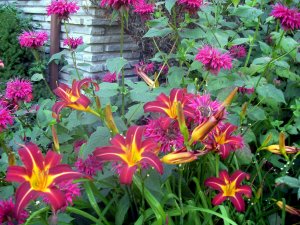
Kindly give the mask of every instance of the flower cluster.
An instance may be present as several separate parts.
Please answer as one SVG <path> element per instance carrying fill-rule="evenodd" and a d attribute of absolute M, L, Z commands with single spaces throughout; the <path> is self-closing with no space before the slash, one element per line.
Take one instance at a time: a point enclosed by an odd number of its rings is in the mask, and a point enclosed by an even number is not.
<path fill-rule="evenodd" d="M 17 79 L 19 78 L 7 82 L 7 84 L 5 96 L 8 100 L 11 100 L 17 103 L 18 102 L 20 101 L 29 102 L 31 101 L 33 97 L 32 94 L 32 86 L 29 80 L 21 79 Z"/>
<path fill-rule="evenodd" d="M 138 14 L 144 19 L 148 19 L 149 15 L 153 13 L 155 8 L 155 5 L 153 4 L 146 3 L 145 0 L 140 0 L 134 4 L 134 12 Z"/>
<path fill-rule="evenodd" d="M 49 6 L 47 6 L 47 15 L 58 15 L 59 18 L 63 20 L 65 20 L 69 19 L 70 15 L 76 13 L 79 9 L 79 7 L 76 2 L 71 1 L 67 0 L 53 0 Z"/>
<path fill-rule="evenodd" d="M 244 46 L 242 45 L 235 45 L 231 47 L 230 47 L 229 51 L 231 56 L 234 58 L 238 59 L 240 58 L 244 58 L 246 56 L 247 52 Z"/>
<path fill-rule="evenodd" d="M 106 73 L 102 79 L 102 83 L 103 82 L 113 83 L 117 81 L 117 77 L 116 73 L 112 73 L 108 72 L 109 73 Z"/>
<path fill-rule="evenodd" d="M 198 54 L 197 54 L 195 59 L 200 62 L 204 65 L 205 69 L 212 73 L 212 74 L 217 75 L 221 69 L 230 70 L 232 67 L 232 59 L 230 55 L 231 54 L 225 53 L 223 54 L 216 49 L 210 46 L 204 46 L 198 50 Z"/>
<path fill-rule="evenodd" d="M 14 225 L 15 224 L 23 224 L 26 220 L 29 215 L 29 213 L 25 210 L 21 210 L 19 214 L 20 215 L 17 215 L 15 209 L 15 205 L 11 197 L 10 199 L 6 200 L 0 200 L 0 224 Z"/>
<path fill-rule="evenodd" d="M 84 174 L 91 176 L 95 176 L 98 171 L 101 171 L 103 166 L 101 162 L 97 160 L 96 159 L 93 155 L 89 155 L 85 160 L 81 158 L 77 158 L 79 159 L 75 162 L 75 167 L 76 167 L 78 171 Z"/>
<path fill-rule="evenodd" d="M 108 6 L 116 10 L 118 10 L 122 7 L 129 8 L 129 6 L 132 6 L 137 4 L 137 0 L 102 0 L 100 4 L 101 8 L 102 7 Z"/>
<path fill-rule="evenodd" d="M 6 108 L 2 106 L 0 106 L 0 132 L 5 129 L 6 129 L 8 125 L 12 125 L 13 123 L 13 118 L 10 111 Z"/>
<path fill-rule="evenodd" d="M 280 23 L 284 30 L 295 30 L 300 29 L 300 12 L 295 8 L 293 8 L 291 9 L 279 3 L 277 3 L 277 4 L 273 6 L 273 10 L 272 10 L 271 14 L 274 18 L 279 19 Z"/>
<path fill-rule="evenodd" d="M 68 37 L 70 38 L 67 38 L 63 40 L 63 44 L 64 46 L 68 46 L 69 48 L 73 50 L 77 49 L 78 46 L 83 44 L 83 40 L 82 37 L 76 38 L 72 37 Z"/>
<path fill-rule="evenodd" d="M 19 42 L 21 46 L 21 47 L 34 48 L 38 48 L 43 46 L 48 39 L 48 35 L 46 32 L 42 31 L 24 31 L 19 37 Z"/>
<path fill-rule="evenodd" d="M 178 0 L 178 4 L 183 6 L 184 8 L 185 9 L 192 14 L 197 12 L 203 4 L 203 0 Z"/>

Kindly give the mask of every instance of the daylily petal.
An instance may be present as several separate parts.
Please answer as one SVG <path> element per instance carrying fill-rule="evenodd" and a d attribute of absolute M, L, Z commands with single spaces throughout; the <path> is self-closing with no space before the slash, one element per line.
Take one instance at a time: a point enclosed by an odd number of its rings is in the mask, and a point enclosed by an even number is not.
<path fill-rule="evenodd" d="M 237 211 L 241 212 L 245 210 L 245 203 L 241 195 L 241 194 L 236 193 L 236 195 L 234 196 L 229 197 L 230 200 L 233 204 Z"/>
<path fill-rule="evenodd" d="M 37 192 L 32 189 L 31 188 L 28 182 L 24 182 L 24 183 L 20 185 L 16 192 L 16 206 L 15 204 L 16 210 L 16 211 L 17 218 L 22 211 L 27 205 L 31 200 L 35 200 L 37 198 L 38 194 L 38 192 Z"/>
<path fill-rule="evenodd" d="M 45 160 L 45 167 L 48 167 L 49 168 L 57 166 L 60 162 L 62 158 L 63 157 L 59 154 L 53 151 L 49 151 L 46 153 Z"/>
<path fill-rule="evenodd" d="M 131 184 L 132 182 L 133 175 L 135 172 L 137 168 L 137 166 L 133 166 L 129 167 L 126 165 L 120 168 L 120 183 L 125 184 Z"/>
<path fill-rule="evenodd" d="M 153 153 L 149 152 L 143 152 L 142 154 L 142 158 L 141 162 L 143 162 L 149 164 L 149 165 L 154 167 L 160 174 L 163 174 L 163 167 L 161 162 L 157 156 Z"/>
<path fill-rule="evenodd" d="M 196 155 L 191 152 L 186 151 L 182 151 L 178 150 L 179 151 L 172 152 L 166 155 L 162 158 L 161 159 L 162 162 L 168 164 L 177 164 L 188 163 L 193 161 L 197 159 L 198 158 L 197 155 Z"/>
<path fill-rule="evenodd" d="M 216 190 L 221 191 L 222 191 L 222 186 L 225 185 L 225 182 L 219 178 L 213 177 L 206 179 L 204 183 L 204 185 Z"/>
<path fill-rule="evenodd" d="M 246 178 L 248 180 L 250 177 L 250 175 L 241 171 L 242 170 L 238 170 L 234 172 L 230 178 L 231 183 L 232 182 L 234 181 L 237 183 L 235 184 L 240 184 L 242 180 Z"/>
<path fill-rule="evenodd" d="M 158 143 L 155 142 L 151 139 L 147 139 L 142 142 L 142 147 L 141 151 L 144 152 L 152 151 L 154 149 L 158 147 Z"/>
<path fill-rule="evenodd" d="M 120 161 L 120 160 L 124 161 L 121 155 L 125 154 L 124 153 L 124 151 L 114 146 L 106 146 L 104 147 L 97 147 L 93 153 L 93 155 L 103 161 Z"/>
<path fill-rule="evenodd" d="M 125 139 L 122 135 L 118 134 L 114 136 L 111 141 L 110 141 L 112 145 L 120 147 L 121 149 L 125 151 L 126 147 L 126 143 Z"/>
<path fill-rule="evenodd" d="M 223 144 L 219 146 L 219 153 L 222 159 L 226 159 L 229 155 L 231 150 L 232 150 L 230 145 L 226 144 Z"/>
<path fill-rule="evenodd" d="M 213 199 L 212 202 L 213 205 L 219 205 L 227 199 L 227 198 L 225 195 L 224 197 L 222 193 L 217 194 Z"/>
<path fill-rule="evenodd" d="M 49 183 L 56 184 L 58 184 L 65 181 L 82 178 L 83 177 L 88 177 L 79 172 L 73 171 L 69 165 L 65 164 L 61 164 L 49 169 L 48 179 L 51 179 L 52 179 L 52 183 L 51 180 L 49 182 Z"/>
<path fill-rule="evenodd" d="M 170 102 L 175 102 L 180 101 L 182 102 L 184 95 L 185 93 L 186 95 L 186 90 L 184 89 L 179 89 L 175 88 L 171 90 L 170 95 Z"/>
<path fill-rule="evenodd" d="M 68 105 L 64 102 L 57 102 L 53 105 L 52 109 L 53 113 L 52 114 L 53 118 L 55 118 L 58 122 L 59 120 L 59 116 L 60 112 L 63 108 L 67 106 Z"/>
<path fill-rule="evenodd" d="M 225 184 L 226 183 L 227 184 L 230 180 L 230 178 L 228 172 L 225 170 L 223 170 L 219 172 L 219 179 L 223 180 Z"/>
<path fill-rule="evenodd" d="M 243 194 L 245 194 L 246 197 L 251 198 L 252 194 L 252 191 L 250 187 L 245 185 L 241 186 L 236 189 L 236 192 Z"/>
<path fill-rule="evenodd" d="M 91 102 L 89 98 L 84 95 L 80 95 L 80 97 L 76 100 L 76 104 L 77 104 L 83 107 L 83 108 L 87 108 Z"/>
<path fill-rule="evenodd" d="M 64 101 L 68 102 L 69 100 L 69 94 L 71 91 L 70 87 L 68 85 L 61 83 L 57 88 L 53 90 L 54 94 L 55 94 Z"/>
<path fill-rule="evenodd" d="M 27 172 L 25 168 L 20 166 L 9 166 L 7 172 L 6 177 L 6 181 L 11 182 L 19 182 L 21 183 L 28 180 L 29 178 Z"/>
<path fill-rule="evenodd" d="M 38 168 L 41 170 L 43 169 L 44 165 L 44 158 L 38 146 L 32 143 L 29 143 L 25 145 L 22 145 L 22 148 L 18 151 L 22 161 L 26 168 L 30 173 L 29 175 L 31 175 L 31 171 L 36 168 Z"/>
<path fill-rule="evenodd" d="M 128 130 L 126 134 L 126 143 L 127 145 L 131 145 L 131 151 L 135 152 L 139 152 L 142 147 L 142 139 L 143 133 L 145 128 L 142 126 L 131 126 Z"/>
<path fill-rule="evenodd" d="M 54 187 L 51 188 L 50 187 L 48 192 L 44 192 L 43 195 L 46 196 L 49 201 L 51 206 L 52 206 L 53 210 L 56 211 L 59 209 L 60 209 L 65 206 L 66 202 L 65 200 L 66 196 L 61 191 Z"/>
<path fill-rule="evenodd" d="M 151 102 L 149 102 L 144 105 L 144 111 L 147 112 L 151 112 L 164 113 L 169 116 L 170 116 L 171 112 L 170 114 L 170 106 L 167 104 L 163 102 L 155 101 Z"/>

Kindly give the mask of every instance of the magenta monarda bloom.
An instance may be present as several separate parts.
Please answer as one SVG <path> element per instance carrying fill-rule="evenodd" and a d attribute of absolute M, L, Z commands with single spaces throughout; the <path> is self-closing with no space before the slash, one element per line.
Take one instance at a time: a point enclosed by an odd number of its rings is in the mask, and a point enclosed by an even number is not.
<path fill-rule="evenodd" d="M 250 187 L 246 185 L 241 185 L 241 183 L 246 177 L 247 181 L 250 177 L 249 174 L 243 172 L 239 170 L 235 171 L 230 177 L 226 170 L 224 170 L 219 172 L 219 177 L 214 177 L 208 178 L 205 182 L 205 186 L 207 186 L 215 190 L 219 191 L 219 193 L 213 198 L 212 203 L 214 205 L 219 205 L 223 202 L 228 199 L 232 202 L 237 211 L 241 212 L 246 210 L 245 209 L 245 203 L 243 199 L 242 195 L 244 195 L 248 198 L 251 198 L 252 194 L 252 191 Z"/>
<path fill-rule="evenodd" d="M 0 58 L 0 68 L 4 68 L 4 64 L 2 60 Z"/>
<path fill-rule="evenodd" d="M 5 97 L 10 100 L 17 102 L 21 101 L 30 102 L 32 99 L 33 98 L 32 93 L 32 86 L 29 80 L 21 79 L 15 79 L 8 82 L 7 83 Z"/>
<path fill-rule="evenodd" d="M 117 77 L 116 73 L 112 73 L 108 72 L 109 73 L 106 73 L 102 79 L 102 83 L 103 82 L 113 83 L 117 81 Z"/>
<path fill-rule="evenodd" d="M 100 6 L 103 7 L 108 6 L 113 8 L 114 9 L 119 10 L 123 5 L 126 8 L 130 7 L 129 6 L 137 4 L 137 1 L 139 0 L 101 0 Z"/>
<path fill-rule="evenodd" d="M 212 101 L 210 96 L 209 94 L 201 95 L 198 94 L 193 98 L 190 99 L 188 105 L 193 111 L 195 116 L 194 119 L 200 124 L 206 121 L 208 118 L 216 113 L 221 105 L 222 104 L 217 101 Z"/>
<path fill-rule="evenodd" d="M 79 9 L 79 7 L 76 2 L 67 0 L 53 0 L 50 5 L 47 6 L 47 15 L 58 15 L 59 18 L 62 19 L 66 20 L 69 19 L 70 14 L 72 14 L 76 13 Z"/>
<path fill-rule="evenodd" d="M 151 138 L 157 143 L 161 146 L 160 147 L 161 151 L 165 153 L 167 152 L 174 151 L 183 147 L 184 145 L 184 140 L 183 136 L 180 131 L 179 126 L 177 121 L 169 118 L 170 117 L 161 117 L 156 120 L 149 120 L 148 124 L 146 125 L 145 134 L 146 137 Z"/>
<path fill-rule="evenodd" d="M 274 5 L 271 14 L 274 18 L 279 19 L 280 23 L 284 30 L 295 30 L 300 29 L 300 12 L 295 8 L 293 8 L 291 9 L 278 3 L 279 4 Z"/>
<path fill-rule="evenodd" d="M 66 46 L 67 46 L 73 50 L 77 49 L 78 46 L 83 44 L 83 40 L 82 37 L 76 38 L 70 37 L 63 40 L 63 45 Z"/>
<path fill-rule="evenodd" d="M 242 58 L 246 56 L 247 52 L 244 46 L 242 45 L 235 45 L 231 47 L 230 47 L 229 51 L 231 56 L 234 58 L 239 59 L 237 58 Z"/>
<path fill-rule="evenodd" d="M 194 13 L 198 11 L 203 4 L 203 0 L 178 0 L 178 4 L 182 5 L 185 9 L 191 13 Z"/>
<path fill-rule="evenodd" d="M 10 111 L 6 108 L 0 106 L 0 132 L 5 129 L 6 129 L 8 125 L 12 125 L 13 123 L 13 118 Z"/>
<path fill-rule="evenodd" d="M 79 159 L 75 162 L 75 167 L 76 167 L 78 171 L 84 174 L 91 176 L 95 176 L 97 172 L 102 170 L 103 167 L 102 162 L 101 162 L 94 157 L 93 155 L 89 155 L 85 160 L 81 158 L 77 158 Z"/>
<path fill-rule="evenodd" d="M 206 45 L 200 49 L 199 50 L 197 55 L 196 56 L 195 60 L 200 61 L 208 71 L 210 71 L 212 74 L 217 75 L 221 69 L 230 70 L 232 67 L 232 59 L 230 55 L 231 54 L 225 53 L 223 54 L 216 49 L 210 46 Z"/>
<path fill-rule="evenodd" d="M 15 209 L 15 205 L 13 202 L 12 198 L 11 198 L 7 200 L 0 200 L 0 224 L 14 225 L 17 224 L 23 224 L 26 220 L 29 215 L 29 214 L 26 210 L 22 210 L 18 216 L 17 217 Z"/>
<path fill-rule="evenodd" d="M 227 158 L 229 156 L 230 152 L 243 147 L 244 143 L 243 139 L 240 135 L 236 136 L 233 136 L 233 132 L 236 131 L 237 127 L 229 123 L 225 123 L 227 124 L 221 124 L 216 127 L 208 136 L 203 142 L 203 143 L 207 149 L 210 149 L 218 152 L 222 158 L 223 159 Z"/>
<path fill-rule="evenodd" d="M 145 0 L 141 0 L 137 2 L 134 6 L 134 12 L 135 12 L 140 15 L 141 15 L 143 19 L 144 18 L 146 19 L 150 14 L 154 12 L 155 6 L 154 4 L 149 4 L 144 1 Z"/>
<path fill-rule="evenodd" d="M 46 32 L 42 31 L 24 31 L 19 37 L 19 42 L 21 46 L 21 47 L 34 48 L 38 48 L 44 45 L 45 43 L 48 39 L 48 35 Z"/>

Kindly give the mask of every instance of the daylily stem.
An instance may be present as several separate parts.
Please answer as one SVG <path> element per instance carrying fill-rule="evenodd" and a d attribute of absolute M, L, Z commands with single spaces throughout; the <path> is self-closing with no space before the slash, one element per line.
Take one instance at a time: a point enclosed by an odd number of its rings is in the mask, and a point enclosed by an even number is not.
<path fill-rule="evenodd" d="M 71 213 L 76 213 L 74 214 L 80 215 L 96 223 L 96 224 L 98 223 L 98 219 L 95 217 L 91 215 L 90 214 L 83 211 L 79 209 L 72 207 L 67 207 L 66 210 L 67 211 Z"/>
<path fill-rule="evenodd" d="M 181 166 L 183 165 L 179 165 L 179 173 L 178 188 L 179 201 L 181 214 L 180 215 L 180 225 L 183 225 L 184 209 L 183 203 L 182 200 L 182 180 L 183 172 Z"/>
<path fill-rule="evenodd" d="M 30 215 L 30 216 L 26 221 L 24 225 L 28 225 L 31 221 L 32 219 L 38 216 L 38 215 L 48 211 L 49 209 L 50 211 L 50 207 L 48 206 L 46 207 L 45 207 L 36 211 Z"/>
<path fill-rule="evenodd" d="M 122 67 L 121 74 L 121 84 L 122 86 L 121 91 L 122 97 L 121 114 L 122 118 L 124 119 L 125 111 L 125 79 L 124 70 Z M 121 18 L 121 28 L 120 45 L 120 57 L 124 56 L 123 55 L 124 41 L 124 16 L 121 12 L 120 16 Z"/>

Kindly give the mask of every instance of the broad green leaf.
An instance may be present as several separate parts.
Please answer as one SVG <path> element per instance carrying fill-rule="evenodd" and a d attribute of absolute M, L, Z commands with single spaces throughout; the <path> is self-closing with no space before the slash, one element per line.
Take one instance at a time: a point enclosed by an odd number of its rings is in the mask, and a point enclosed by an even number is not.
<path fill-rule="evenodd" d="M 130 200 L 127 194 L 125 194 L 119 201 L 117 207 L 117 209 L 115 217 L 115 223 L 116 225 L 120 225 L 124 224 L 124 220 L 130 206 Z"/>
<path fill-rule="evenodd" d="M 300 188 L 300 180 L 296 178 L 288 176 L 282 176 L 284 177 L 280 177 L 275 180 L 275 183 L 279 184 L 283 183 L 293 188 Z"/>
<path fill-rule="evenodd" d="M 49 60 L 48 64 L 52 62 L 54 60 L 57 65 L 59 61 L 67 54 L 69 54 L 69 51 L 65 49 L 64 50 L 58 53 L 52 55 Z"/>
<path fill-rule="evenodd" d="M 166 0 L 165 2 L 165 6 L 169 13 L 171 14 L 171 11 L 176 2 L 176 0 Z"/>
<path fill-rule="evenodd" d="M 272 48 L 264 42 L 259 41 L 259 45 L 261 50 L 265 55 L 269 55 L 272 51 Z"/>
<path fill-rule="evenodd" d="M 296 59 L 297 49 L 294 48 L 297 46 L 299 46 L 299 43 L 292 38 L 290 37 L 284 37 L 281 42 L 280 44 L 282 48 L 283 48 L 285 52 L 290 52 L 290 53 L 290 55 L 294 58 L 292 59 Z M 291 52 L 289 51 L 293 51 Z"/>
<path fill-rule="evenodd" d="M 32 81 L 36 82 L 44 79 L 44 78 L 43 74 L 39 73 L 36 73 L 32 75 L 31 80 Z"/>
<path fill-rule="evenodd" d="M 276 75 L 284 78 L 290 79 L 292 81 L 300 81 L 300 76 L 292 72 L 287 69 L 282 68 L 278 68 L 277 70 L 276 68 Z"/>
<path fill-rule="evenodd" d="M 256 20 L 259 16 L 263 14 L 263 11 L 257 8 L 246 5 L 241 5 L 236 8 L 233 9 L 232 14 L 243 18 L 247 18 L 249 20 Z"/>
<path fill-rule="evenodd" d="M 250 165 L 252 161 L 253 155 L 250 148 L 248 144 L 244 144 L 246 145 L 241 149 L 236 150 L 235 153 L 236 156 L 240 165 Z"/>
<path fill-rule="evenodd" d="M 83 44 L 81 45 L 80 45 L 77 47 L 75 51 L 78 53 L 79 52 L 83 52 L 88 46 L 88 44 Z"/>
<path fill-rule="evenodd" d="M 237 7 L 240 1 L 241 0 L 231 0 L 231 1 L 235 7 Z"/>
<path fill-rule="evenodd" d="M 265 120 L 266 118 L 265 111 L 260 107 L 249 107 L 247 111 L 247 114 L 249 118 L 255 121 Z"/>
<path fill-rule="evenodd" d="M 148 38 L 155 37 L 164 37 L 169 34 L 173 31 L 171 28 L 164 28 L 160 29 L 156 28 L 150 28 L 146 34 L 144 35 L 145 39 L 147 36 Z"/>
<path fill-rule="evenodd" d="M 132 122 L 137 120 L 143 116 L 144 115 L 144 111 L 143 106 L 145 104 L 140 103 L 129 107 L 127 113 L 125 114 L 125 118 L 126 118 L 128 122 Z"/>
<path fill-rule="evenodd" d="M 151 27 L 164 27 L 168 26 L 168 21 L 170 20 L 166 17 L 161 17 L 159 18 L 147 21 L 148 25 Z"/>
<path fill-rule="evenodd" d="M 4 186 L 0 187 L 0 193 L 1 199 L 7 199 L 14 195 L 14 188 L 11 184 L 10 186 Z"/>
<path fill-rule="evenodd" d="M 197 28 L 191 29 L 186 28 L 182 29 L 179 33 L 179 34 L 181 38 L 196 39 L 204 38 L 206 34 L 205 33 L 201 28 Z"/>
<path fill-rule="evenodd" d="M 229 43 L 232 45 L 240 45 L 244 43 L 247 43 L 249 40 L 249 38 L 239 38 L 235 39 L 231 42 Z"/>
<path fill-rule="evenodd" d="M 260 97 L 264 98 L 264 100 L 267 104 L 270 99 L 278 103 L 286 103 L 285 100 L 283 93 L 280 89 L 278 89 L 272 84 L 268 84 L 260 86 L 256 90 Z"/>
<path fill-rule="evenodd" d="M 107 67 L 110 72 L 113 73 L 119 74 L 124 66 L 128 63 L 128 61 L 122 57 L 114 57 L 116 58 L 111 58 L 106 60 Z"/>
<path fill-rule="evenodd" d="M 180 87 L 183 78 L 186 73 L 186 71 L 183 67 L 179 67 L 173 66 L 175 67 L 171 67 L 169 70 L 168 76 L 167 76 L 169 84 L 172 87 Z"/>

